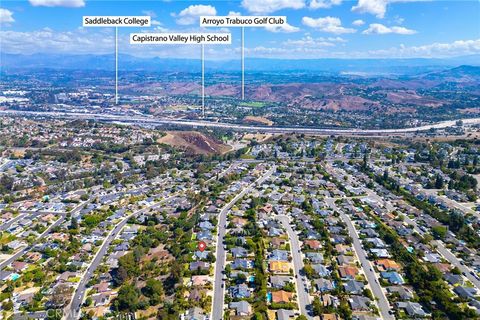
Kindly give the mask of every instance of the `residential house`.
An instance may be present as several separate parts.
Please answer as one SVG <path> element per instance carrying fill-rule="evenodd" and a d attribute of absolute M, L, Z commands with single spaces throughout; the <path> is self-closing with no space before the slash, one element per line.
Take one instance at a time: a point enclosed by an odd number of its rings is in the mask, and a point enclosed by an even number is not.
<path fill-rule="evenodd" d="M 331 280 L 320 278 L 322 279 L 316 279 L 315 278 L 314 283 L 317 289 L 317 291 L 324 293 L 324 292 L 328 292 L 334 289 L 334 286 L 332 281 Z"/>
<path fill-rule="evenodd" d="M 271 292 L 271 298 L 273 303 L 289 303 L 294 298 L 294 294 L 292 292 L 288 292 L 283 290 L 281 290 L 277 291 Z"/>
<path fill-rule="evenodd" d="M 250 304 L 246 301 L 242 301 L 244 300 L 236 302 L 232 302 L 229 304 L 229 308 L 235 310 L 235 315 L 240 316 L 248 316 L 252 315 L 252 308 Z"/>
<path fill-rule="evenodd" d="M 183 320 L 206 320 L 209 318 L 206 316 L 202 308 L 197 307 L 193 307 L 185 312 L 185 314 L 182 314 L 180 319 Z"/>
<path fill-rule="evenodd" d="M 458 286 L 454 288 L 454 292 L 460 297 L 466 299 L 474 298 L 476 294 L 476 289 L 472 287 Z"/>
<path fill-rule="evenodd" d="M 404 286 L 390 286 L 386 288 L 387 292 L 391 294 L 395 293 L 396 295 L 397 293 L 400 298 L 400 299 L 404 301 L 412 299 L 414 296 L 412 290 Z"/>
<path fill-rule="evenodd" d="M 425 312 L 420 304 L 415 302 L 397 302 L 395 306 L 399 309 L 403 309 L 407 314 L 409 316 L 415 318 L 421 318 L 429 316 L 429 314 Z"/>
<path fill-rule="evenodd" d="M 270 261 L 269 264 L 269 268 L 270 272 L 274 273 L 278 273 L 282 274 L 289 273 L 291 269 L 291 267 L 290 263 L 282 261 Z"/>
<path fill-rule="evenodd" d="M 205 262 L 201 261 L 193 261 L 195 262 L 191 262 L 189 266 L 190 271 L 194 271 L 199 270 L 205 271 L 209 270 L 210 266 L 210 263 Z"/>
<path fill-rule="evenodd" d="M 280 309 L 276 311 L 276 320 L 290 320 L 295 319 L 297 315 L 296 314 L 293 310 L 281 309 Z"/>
<path fill-rule="evenodd" d="M 253 268 L 254 263 L 250 260 L 237 258 L 231 264 L 231 268 L 234 269 L 249 269 Z"/>
<path fill-rule="evenodd" d="M 232 298 L 237 299 L 243 299 L 248 298 L 252 295 L 251 294 L 250 290 L 246 284 L 241 284 L 237 285 L 230 287 L 230 291 Z"/>
<path fill-rule="evenodd" d="M 309 259 L 312 263 L 316 264 L 323 263 L 324 260 L 323 255 L 322 253 L 318 252 L 307 252 L 306 255 L 307 259 Z"/>
<path fill-rule="evenodd" d="M 402 276 L 396 272 L 395 271 L 387 272 L 386 273 L 385 271 L 380 273 L 381 277 L 389 282 L 390 284 L 401 285 L 405 282 Z"/>
<path fill-rule="evenodd" d="M 304 241 L 304 246 L 305 246 L 313 250 L 318 250 L 322 248 L 321 242 L 318 240 L 310 239 L 308 239 Z"/>
<path fill-rule="evenodd" d="M 272 251 L 269 256 L 269 261 L 288 261 L 289 253 L 288 251 L 276 249 Z"/>
<path fill-rule="evenodd" d="M 323 277 L 327 277 L 329 276 L 331 272 L 325 265 L 321 264 L 314 264 L 316 265 L 312 265 L 312 267 L 318 275 L 318 276 Z"/>
<path fill-rule="evenodd" d="M 400 266 L 396 261 L 389 259 L 380 259 L 375 261 L 375 265 L 376 265 L 379 271 L 396 271 L 400 270 L 401 267 Z"/>
<path fill-rule="evenodd" d="M 235 247 L 230 250 L 230 251 L 233 257 L 236 258 L 242 258 L 247 256 L 248 255 L 248 251 L 245 248 L 241 247 Z"/>
<path fill-rule="evenodd" d="M 277 289 L 281 289 L 282 288 L 291 281 L 291 277 L 287 276 L 283 276 L 273 275 L 271 276 L 270 277 L 270 284 L 273 288 Z"/>
<path fill-rule="evenodd" d="M 354 279 L 355 277 L 359 272 L 358 268 L 353 266 L 339 266 L 338 269 L 340 276 L 342 279 L 343 280 Z"/>
<path fill-rule="evenodd" d="M 365 286 L 362 282 L 357 281 L 353 280 L 349 280 L 343 285 L 346 292 L 350 294 L 362 294 L 363 291 Z"/>
<path fill-rule="evenodd" d="M 366 297 L 362 296 L 354 295 L 349 299 L 349 303 L 352 310 L 353 311 L 368 311 L 369 309 L 370 299 Z"/>

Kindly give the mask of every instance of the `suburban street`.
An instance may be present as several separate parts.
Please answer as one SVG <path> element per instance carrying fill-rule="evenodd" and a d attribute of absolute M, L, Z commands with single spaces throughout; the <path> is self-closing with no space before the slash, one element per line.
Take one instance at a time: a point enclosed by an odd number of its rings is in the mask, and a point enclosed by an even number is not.
<path fill-rule="evenodd" d="M 24 218 L 28 216 L 30 214 L 26 213 L 20 213 L 15 217 L 7 221 L 1 225 L 0 226 L 0 231 L 4 231 L 10 228 L 11 225 Z M 33 219 L 34 217 L 33 215 L 28 218 Z"/>
<path fill-rule="evenodd" d="M 446 248 L 441 241 L 432 241 L 435 245 L 438 252 L 447 260 L 454 266 L 457 267 L 468 280 L 472 282 L 477 289 L 480 290 L 480 282 L 477 278 L 472 275 L 472 270 L 466 266 L 460 263 L 460 261 L 456 256 L 451 253 L 451 251 Z"/>
<path fill-rule="evenodd" d="M 433 240 L 432 243 L 438 252 L 448 261 L 454 266 L 458 268 L 467 279 L 472 282 L 477 289 L 480 290 L 480 281 L 472 274 L 472 270 L 468 267 L 461 263 L 459 259 L 448 249 L 445 246 L 442 242 L 437 240 Z M 368 193 L 369 197 L 370 197 L 385 204 L 385 206 L 390 212 L 395 210 L 394 206 L 388 201 L 384 201 L 373 191 L 369 190 Z M 423 235 L 425 232 L 420 229 L 415 221 L 404 214 L 404 220 L 408 225 L 412 226 L 415 231 L 421 235 Z M 474 211 L 459 204 L 455 201 L 449 199 L 443 196 L 442 199 L 451 201 L 447 201 L 448 204 L 466 212 L 471 211 L 472 214 Z"/>
<path fill-rule="evenodd" d="M 247 194 L 248 194 L 253 187 L 264 182 L 266 180 L 275 172 L 276 168 L 274 166 L 262 176 L 245 188 L 230 201 L 227 205 L 223 207 L 218 216 L 217 238 L 216 249 L 216 262 L 214 266 L 214 281 L 213 285 L 214 289 L 214 294 L 212 304 L 212 320 L 223 320 L 225 289 L 223 279 L 223 273 L 225 269 L 226 259 L 226 254 L 223 242 L 226 231 L 226 217 L 227 213 L 233 206 L 237 202 Z"/>
<path fill-rule="evenodd" d="M 41 239 L 50 233 L 52 229 L 58 226 L 62 223 L 64 222 L 66 214 L 64 212 L 58 220 L 57 220 L 44 231 L 31 245 L 23 247 L 22 249 L 6 260 L 1 263 L 0 264 L 0 269 L 2 269 L 10 264 L 22 256 L 26 253 L 30 251 L 33 247 L 39 243 Z"/>
<path fill-rule="evenodd" d="M 357 232 L 352 222 L 348 216 L 341 210 L 339 210 L 335 203 L 335 200 L 330 199 L 326 202 L 332 209 L 340 213 L 341 219 L 346 223 L 349 233 L 353 240 L 353 245 L 357 256 L 360 262 L 364 272 L 366 276 L 373 295 L 377 299 L 376 304 L 378 305 L 381 316 L 384 319 L 395 319 L 389 312 L 391 308 L 383 290 L 378 281 L 376 274 L 373 270 L 373 268 L 364 251 Z"/>
<path fill-rule="evenodd" d="M 2 269 L 10 264 L 28 252 L 36 245 L 40 242 L 40 240 L 50 233 L 52 229 L 60 225 L 64 222 L 66 215 L 65 211 L 64 213 L 60 213 L 60 218 L 58 219 L 51 225 L 41 234 L 39 236 L 30 246 L 26 246 L 9 258 L 1 263 L 0 264 L 0 269 Z M 80 211 L 84 206 L 91 202 L 89 200 L 80 204 L 71 211 L 73 213 Z"/>
<path fill-rule="evenodd" d="M 148 1 L 48 0 L 4 0 L 0 6 L 0 274 L 0 320 L 368 320 L 480 319 L 480 39 L 479 32 L 480 0 L 455 2 L 411 0 L 326 0 Z"/>
<path fill-rule="evenodd" d="M 287 232 L 290 240 L 291 246 L 292 259 L 293 261 L 296 286 L 298 301 L 301 314 L 306 316 L 309 319 L 313 319 L 309 313 L 310 304 L 309 287 L 307 284 L 307 280 L 304 276 L 301 271 L 303 269 L 304 265 L 301 252 L 300 251 L 301 246 L 298 237 L 296 233 L 291 226 L 291 223 L 288 217 L 284 215 L 280 215 L 276 217 L 280 221 Z"/>
<path fill-rule="evenodd" d="M 446 203 L 448 207 L 453 209 L 457 209 L 461 211 L 466 214 L 470 214 L 475 216 L 478 219 L 480 219 L 480 213 L 461 203 L 452 199 L 451 199 L 444 195 L 439 196 L 438 194 L 438 190 L 436 189 L 429 189 L 421 188 L 422 192 L 425 192 L 426 194 L 435 196 L 439 198 Z"/>
<path fill-rule="evenodd" d="M 459 259 L 448 249 L 445 246 L 441 241 L 437 240 L 433 240 L 432 243 L 438 252 L 440 254 L 449 262 L 454 266 L 458 268 L 467 279 L 472 282 L 475 287 L 480 291 L 480 281 L 472 274 L 472 270 L 468 267 L 461 263 Z M 405 215 L 404 221 L 409 225 L 413 226 L 414 230 L 423 236 L 424 233 L 418 226 L 415 221 L 411 219 Z"/>
<path fill-rule="evenodd" d="M 172 195 L 159 202 L 147 207 L 132 213 L 123 219 L 118 223 L 115 226 L 109 233 L 104 240 L 100 248 L 95 255 L 95 256 L 86 270 L 78 285 L 69 305 L 65 309 L 66 320 L 72 320 L 78 318 L 85 293 L 87 284 L 95 271 L 108 251 L 109 245 L 118 235 L 127 223 L 129 219 L 154 208 L 158 207 L 170 199 L 177 195 Z"/>

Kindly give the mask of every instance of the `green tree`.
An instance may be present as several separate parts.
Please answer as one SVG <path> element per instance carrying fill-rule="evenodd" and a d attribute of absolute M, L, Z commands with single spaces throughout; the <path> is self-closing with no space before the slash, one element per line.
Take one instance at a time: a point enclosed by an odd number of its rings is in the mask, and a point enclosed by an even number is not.
<path fill-rule="evenodd" d="M 117 299 L 119 311 L 120 310 L 135 312 L 137 310 L 139 301 L 140 294 L 138 290 L 133 285 L 127 284 L 120 288 Z"/>
<path fill-rule="evenodd" d="M 435 182 L 435 188 L 438 189 L 443 189 L 444 185 L 444 180 L 440 174 L 437 174 Z"/>
<path fill-rule="evenodd" d="M 432 230 L 433 236 L 437 239 L 444 239 L 447 233 L 447 228 L 444 226 L 434 226 L 433 228 L 432 226 Z"/>
<path fill-rule="evenodd" d="M 13 306 L 14 306 L 12 301 L 10 300 L 8 300 L 2 303 L 2 307 L 3 309 L 8 311 L 13 310 Z"/>
<path fill-rule="evenodd" d="M 151 305 L 156 305 L 160 303 L 164 294 L 164 290 L 162 282 L 158 280 L 154 279 L 148 279 L 145 286 L 142 290 L 143 294 L 148 297 Z"/>
<path fill-rule="evenodd" d="M 252 320 L 264 320 L 264 319 L 263 315 L 259 312 L 256 312 L 253 317 Z"/>

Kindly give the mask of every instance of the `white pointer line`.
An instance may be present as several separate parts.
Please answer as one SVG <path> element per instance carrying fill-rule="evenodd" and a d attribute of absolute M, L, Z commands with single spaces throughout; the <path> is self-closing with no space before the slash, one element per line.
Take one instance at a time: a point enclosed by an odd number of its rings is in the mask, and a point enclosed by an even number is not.
<path fill-rule="evenodd" d="M 244 50 L 245 44 L 244 31 L 244 27 L 242 27 L 241 30 L 241 43 L 242 67 L 242 91 L 241 96 L 242 94 L 242 100 L 245 100 L 245 58 L 245 54 Z"/>
<path fill-rule="evenodd" d="M 115 27 L 115 104 L 118 104 L 118 27 Z"/>
<path fill-rule="evenodd" d="M 202 42 L 201 51 L 202 69 L 202 115 L 204 119 L 205 117 L 205 55 L 204 51 L 205 51 L 204 45 Z"/>

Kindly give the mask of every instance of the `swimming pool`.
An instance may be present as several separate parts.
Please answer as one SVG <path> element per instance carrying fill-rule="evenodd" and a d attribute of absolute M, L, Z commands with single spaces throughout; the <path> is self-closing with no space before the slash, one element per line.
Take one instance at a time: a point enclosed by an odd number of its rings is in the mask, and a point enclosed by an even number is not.
<path fill-rule="evenodd" d="M 16 273 L 12 273 L 10 276 L 10 280 L 14 281 L 20 278 L 20 275 Z"/>

